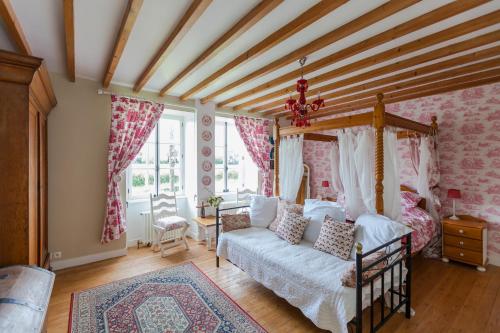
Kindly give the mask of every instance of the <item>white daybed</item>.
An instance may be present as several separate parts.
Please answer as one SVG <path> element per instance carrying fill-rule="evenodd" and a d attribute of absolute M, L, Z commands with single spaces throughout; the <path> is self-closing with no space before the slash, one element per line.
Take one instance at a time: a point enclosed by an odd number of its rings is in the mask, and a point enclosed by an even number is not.
<path fill-rule="evenodd" d="M 298 308 L 318 327 L 335 332 L 347 333 L 347 324 L 356 316 L 356 288 L 343 287 L 341 283 L 342 275 L 354 261 L 346 261 L 332 255 L 314 249 L 312 243 L 304 240 L 298 245 L 291 245 L 281 239 L 272 231 L 266 228 L 256 227 L 242 229 L 224 233 L 218 238 L 217 255 L 225 258 L 247 273 L 254 279 L 273 291 L 279 296 L 285 299 L 292 305 Z M 381 283 L 376 281 L 372 300 L 370 300 L 370 285 L 362 287 L 362 308 L 369 306 L 380 294 Z M 394 284 L 395 290 L 399 285 L 399 265 L 394 264 Z M 388 291 L 391 285 L 389 269 L 385 273 L 384 291 Z M 403 267 L 403 279 L 407 270 Z"/>

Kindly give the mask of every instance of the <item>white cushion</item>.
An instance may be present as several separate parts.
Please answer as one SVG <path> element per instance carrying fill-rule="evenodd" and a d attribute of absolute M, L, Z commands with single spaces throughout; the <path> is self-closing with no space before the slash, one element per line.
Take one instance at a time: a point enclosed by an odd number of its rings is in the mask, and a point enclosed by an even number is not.
<path fill-rule="evenodd" d="M 261 195 L 252 195 L 250 202 L 250 213 L 251 225 L 256 227 L 260 227 L 267 228 L 271 222 L 275 219 L 277 212 L 278 201 L 278 197 L 268 197 Z"/>
<path fill-rule="evenodd" d="M 355 260 L 356 252 L 356 243 L 359 242 L 362 244 L 364 253 L 373 249 L 398 237 L 400 237 L 412 231 L 413 230 L 398 222 L 394 221 L 383 215 L 370 214 L 366 213 L 359 216 L 355 223 L 357 227 L 356 227 L 354 244 L 355 244 L 351 253 L 351 258 Z M 395 249 L 400 246 L 400 242 L 396 242 L 391 247 L 391 249 Z"/>
<path fill-rule="evenodd" d="M 345 222 L 345 210 L 342 206 L 335 202 L 318 200 L 316 199 L 306 199 L 305 201 L 303 213 L 304 217 L 310 218 L 310 223 L 308 224 L 304 233 L 304 239 L 310 242 L 315 243 L 320 233 L 321 228 L 325 217 L 327 215 L 337 221 Z"/>
<path fill-rule="evenodd" d="M 169 216 L 167 217 L 160 218 L 156 221 L 156 225 L 160 227 L 166 229 L 164 230 L 169 231 L 181 228 L 188 224 L 185 218 L 178 216 Z"/>

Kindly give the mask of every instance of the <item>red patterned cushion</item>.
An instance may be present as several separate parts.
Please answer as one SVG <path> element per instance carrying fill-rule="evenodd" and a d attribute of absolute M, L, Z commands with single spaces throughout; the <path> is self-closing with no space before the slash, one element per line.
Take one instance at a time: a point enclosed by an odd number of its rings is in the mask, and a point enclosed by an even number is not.
<path fill-rule="evenodd" d="M 327 253 L 331 254 L 340 258 L 346 260 L 350 257 L 350 255 L 354 241 L 355 224 L 336 221 L 334 219 L 327 215 L 324 220 L 319 236 L 314 245 L 314 248 Z"/>
<path fill-rule="evenodd" d="M 348 287 L 355 288 L 356 286 L 356 266 L 354 262 L 344 273 L 341 279 L 342 284 L 344 287 Z M 374 253 L 368 256 L 363 259 L 362 264 L 363 268 L 364 268 L 386 255 L 385 251 L 381 250 Z M 369 278 L 385 267 L 388 261 L 384 260 L 379 263 L 367 271 L 363 272 L 363 281 Z"/>
<path fill-rule="evenodd" d="M 283 217 L 285 210 L 289 210 L 296 214 L 302 215 L 303 213 L 303 206 L 299 204 L 295 204 L 289 201 L 283 200 L 280 199 L 278 203 L 277 213 L 276 217 L 273 221 L 268 227 L 271 231 L 275 232 L 277 228 Z"/>
<path fill-rule="evenodd" d="M 401 203 L 404 208 L 412 208 L 418 206 L 419 202 L 423 199 L 416 193 L 415 193 L 407 191 L 401 191 Z"/>
<path fill-rule="evenodd" d="M 250 226 L 250 218 L 248 213 L 244 213 L 240 214 L 233 214 L 223 215 L 221 216 L 222 230 L 223 232 L 227 232 L 240 229 L 249 228 Z"/>
<path fill-rule="evenodd" d="M 279 224 L 277 228 L 275 233 L 281 238 L 285 240 L 289 243 L 293 245 L 300 243 L 301 240 L 306 227 L 310 220 L 310 219 L 298 214 L 296 214 L 286 209 L 283 218 Z"/>

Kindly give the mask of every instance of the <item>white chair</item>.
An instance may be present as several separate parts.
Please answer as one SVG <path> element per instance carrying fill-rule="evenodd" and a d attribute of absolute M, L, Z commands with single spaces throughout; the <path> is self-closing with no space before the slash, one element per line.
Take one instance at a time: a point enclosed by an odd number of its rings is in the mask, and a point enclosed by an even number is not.
<path fill-rule="evenodd" d="M 186 219 L 177 215 L 177 204 L 175 195 L 160 194 L 156 196 L 150 195 L 151 218 L 155 236 L 153 246 L 160 247 L 162 257 L 164 257 L 167 249 L 180 245 L 182 241 L 188 251 L 189 249 L 186 239 L 186 232 L 189 226 Z"/>

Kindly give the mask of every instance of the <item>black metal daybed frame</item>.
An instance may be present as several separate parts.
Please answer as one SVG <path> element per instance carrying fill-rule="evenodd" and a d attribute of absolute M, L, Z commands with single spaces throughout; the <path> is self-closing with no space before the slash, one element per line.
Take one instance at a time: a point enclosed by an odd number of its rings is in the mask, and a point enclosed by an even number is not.
<path fill-rule="evenodd" d="M 356 243 L 356 314 L 354 319 L 350 322 L 355 328 L 356 333 L 363 333 L 363 321 L 362 290 L 364 286 L 370 284 L 370 311 L 369 332 L 377 332 L 404 304 L 405 308 L 405 317 L 409 319 L 411 316 L 411 296 L 412 274 L 412 266 L 411 245 L 412 241 L 411 233 L 398 237 L 382 245 L 367 252 L 363 253 L 361 243 Z M 380 320 L 375 323 L 374 309 L 377 299 L 374 300 L 374 288 L 377 278 L 381 284 L 381 292 L 378 301 L 381 309 L 380 314 Z M 222 209 L 216 208 L 216 252 L 218 247 L 220 220 L 221 212 L 249 208 L 249 205 Z M 386 248 L 386 254 L 376 261 L 363 268 L 363 259 L 372 254 Z M 390 292 L 390 306 L 387 312 L 385 308 L 385 273 L 390 270 L 390 288 L 386 291 Z M 363 273 L 374 270 L 377 264 L 384 261 L 388 262 L 385 266 L 367 278 L 363 280 Z M 394 286 L 394 272 L 395 268 L 399 270 L 398 278 L 399 282 L 397 290 Z M 388 252 L 387 248 L 398 241 L 402 241 L 402 245 L 396 249 Z M 403 283 L 402 274 L 404 260 L 407 271 L 405 282 L 405 288 L 402 287 Z M 397 259 L 391 262 L 392 256 L 402 253 Z M 216 253 L 216 266 L 219 267 L 219 257 Z M 398 296 L 399 303 L 395 305 L 394 295 Z"/>

